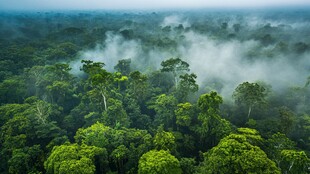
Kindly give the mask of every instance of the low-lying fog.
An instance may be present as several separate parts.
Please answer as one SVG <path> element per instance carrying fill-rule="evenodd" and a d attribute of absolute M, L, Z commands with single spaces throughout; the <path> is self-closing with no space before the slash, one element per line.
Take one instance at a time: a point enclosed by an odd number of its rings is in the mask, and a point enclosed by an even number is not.
<path fill-rule="evenodd" d="M 310 74 L 310 53 L 299 54 L 275 52 L 276 43 L 266 46 L 262 46 L 258 41 L 253 39 L 241 41 L 235 39 L 221 40 L 189 30 L 181 34 L 183 38 L 178 44 L 176 50 L 169 50 L 165 51 L 155 48 L 143 49 L 143 44 L 140 40 L 130 39 L 132 40 L 125 39 L 117 33 L 108 32 L 105 40 L 94 48 L 89 50 L 80 51 L 80 58 L 104 62 L 108 70 L 113 71 L 113 67 L 117 64 L 118 60 L 123 59 L 131 58 L 134 65 L 137 69 L 145 72 L 148 69 L 160 69 L 160 63 L 164 60 L 173 57 L 179 57 L 189 63 L 191 72 L 196 73 L 198 77 L 197 80 L 202 89 L 212 85 L 214 81 L 223 85 L 222 89 L 216 89 L 224 96 L 231 96 L 232 92 L 238 84 L 247 81 L 253 82 L 262 81 L 271 85 L 273 89 L 279 90 L 285 87 L 303 85 Z M 175 27 L 181 24 L 186 27 L 190 27 L 190 22 L 185 18 L 174 15 L 165 17 L 160 27 L 171 26 Z M 276 26 L 281 25 L 283 21 L 264 21 L 258 18 L 250 17 L 246 24 L 250 27 L 254 27 L 266 25 L 266 22 Z M 290 26 L 297 30 L 310 25 L 305 21 L 304 23 L 293 23 Z M 248 55 L 252 52 L 271 52 L 272 56 L 262 54 L 250 59 Z M 80 62 L 76 62 L 71 64 L 76 70 L 80 66 Z M 176 38 L 180 36 L 176 33 L 171 32 L 169 38 Z"/>

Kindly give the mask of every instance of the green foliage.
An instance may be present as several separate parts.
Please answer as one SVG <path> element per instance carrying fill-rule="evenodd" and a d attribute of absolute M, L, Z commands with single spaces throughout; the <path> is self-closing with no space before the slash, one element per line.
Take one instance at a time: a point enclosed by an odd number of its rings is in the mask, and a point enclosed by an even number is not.
<path fill-rule="evenodd" d="M 101 72 L 103 70 L 102 68 L 106 65 L 102 62 L 94 62 L 90 60 L 81 60 L 81 64 L 82 62 L 83 64 L 81 68 L 81 70 L 88 74 L 93 75 Z"/>
<path fill-rule="evenodd" d="M 310 150 L 310 129 L 310 116 L 307 114 L 302 114 L 304 115 L 300 115 L 295 122 L 292 132 L 289 137 L 296 142 L 297 142 L 297 146 L 308 151 Z"/>
<path fill-rule="evenodd" d="M 198 85 L 196 84 L 196 80 L 197 76 L 196 75 L 192 73 L 193 74 L 187 74 L 187 73 L 183 75 L 180 75 L 180 81 L 178 85 L 178 89 L 176 93 L 177 97 L 179 100 L 180 101 L 186 101 L 188 99 L 188 95 L 191 93 L 194 93 L 198 91 Z"/>
<path fill-rule="evenodd" d="M 158 151 L 156 150 L 152 150 L 148 152 L 144 154 L 143 154 L 139 161 L 139 168 L 138 173 L 141 174 L 170 174 L 172 173 L 177 174 L 181 174 L 182 172 L 181 170 L 179 161 L 167 151 L 163 150 Z"/>
<path fill-rule="evenodd" d="M 1 154 L 0 163 L 0 169 L 8 171 L 8 162 L 9 160 L 12 156 L 14 150 L 17 149 L 21 149 L 27 145 L 28 144 L 27 140 L 31 137 L 31 124 L 30 120 L 26 117 L 22 116 L 14 116 L 14 117 L 10 119 L 1 127 L 0 132 L 0 156 Z"/>
<path fill-rule="evenodd" d="M 267 139 L 265 143 L 266 145 L 265 153 L 266 152 L 269 158 L 276 162 L 278 167 L 280 167 L 280 164 L 282 160 L 281 151 L 283 150 L 294 149 L 296 145 L 293 141 L 286 137 L 285 134 L 279 133 L 275 133 L 277 134 L 273 134 L 269 139 Z"/>
<path fill-rule="evenodd" d="M 176 143 L 175 145 L 175 139 L 174 135 L 170 132 L 168 132 L 164 131 L 162 126 L 161 125 L 158 129 L 156 135 L 155 133 L 154 142 L 153 140 L 156 149 L 159 150 L 164 150 L 172 152 L 175 150 Z"/>
<path fill-rule="evenodd" d="M 15 117 L 7 121 L 1 128 L 1 141 L 2 146 L 11 150 L 14 149 L 21 148 L 25 146 L 27 141 L 27 135 L 31 135 L 31 124 L 30 119 L 24 116 L 15 116 Z"/>
<path fill-rule="evenodd" d="M 180 161 L 180 166 L 182 170 L 182 173 L 185 174 L 191 174 L 196 173 L 197 167 L 196 168 L 196 163 L 195 159 L 191 158 L 181 158 Z"/>
<path fill-rule="evenodd" d="M 200 138 L 200 142 L 202 146 L 206 146 L 206 143 L 209 144 L 207 147 L 210 146 L 212 147 L 218 143 L 220 139 L 229 134 L 232 130 L 230 123 L 226 120 L 221 118 L 219 115 L 220 110 L 219 109 L 220 104 L 223 102 L 222 97 L 217 94 L 216 92 L 212 91 L 210 93 L 204 94 L 200 96 L 197 103 L 200 110 L 201 111 L 198 116 L 198 120 L 200 121 L 200 125 L 198 127 L 197 126 L 195 131 L 199 134 Z"/>
<path fill-rule="evenodd" d="M 167 60 L 162 62 L 161 65 L 163 68 L 162 67 L 161 71 L 166 72 L 171 72 L 175 73 L 179 71 L 189 71 L 189 64 L 179 58 L 171 58 Z"/>
<path fill-rule="evenodd" d="M 145 105 L 141 106 L 137 103 L 139 102 L 133 98 L 129 95 L 126 95 L 123 100 L 124 108 L 125 109 L 127 114 L 131 121 L 130 127 L 132 127 L 134 128 L 148 130 L 148 129 L 151 125 L 152 121 L 149 115 L 143 114 L 142 113 L 142 108 L 144 111 Z"/>
<path fill-rule="evenodd" d="M 26 90 L 25 79 L 20 76 L 16 76 L 12 77 L 8 78 L 10 79 L 5 79 L 4 81 L 0 83 L 0 97 L 1 95 L 0 103 L 21 103 L 27 95 Z"/>
<path fill-rule="evenodd" d="M 252 144 L 252 145 L 261 146 L 263 142 L 263 138 L 260 136 L 258 131 L 254 129 L 246 128 L 238 128 L 237 130 L 238 134 L 242 135 L 246 137 L 246 141 Z"/>
<path fill-rule="evenodd" d="M 131 61 L 131 59 L 121 59 L 123 60 L 119 60 L 118 63 L 114 68 L 116 70 L 121 73 L 125 75 L 129 75 L 131 71 L 130 67 Z"/>
<path fill-rule="evenodd" d="M 148 80 L 147 76 L 138 71 L 134 71 L 129 74 L 129 81 L 128 92 L 131 96 L 131 97 L 135 99 L 140 103 L 144 102 L 150 95 L 150 87 L 147 81 Z"/>
<path fill-rule="evenodd" d="M 253 136 L 257 137 L 260 135 L 254 135 L 256 134 L 255 130 L 247 129 L 242 129 L 241 132 L 247 135 L 237 134 L 232 134 L 222 139 L 218 145 L 213 148 L 208 152 L 204 154 L 204 160 L 201 164 L 199 170 L 200 173 L 267 173 L 280 173 L 280 170 L 276 166 L 274 162 L 270 160 L 264 152 L 258 146 L 252 145 L 249 141 L 248 134 L 252 140 Z"/>
<path fill-rule="evenodd" d="M 55 63 L 57 64 L 46 66 L 34 66 L 31 68 L 25 70 L 27 77 L 27 81 L 26 85 L 29 93 L 40 98 L 45 99 L 52 104 L 57 103 L 58 105 L 63 107 L 66 112 L 68 112 L 72 109 L 72 105 L 76 104 L 77 98 L 75 94 L 76 92 L 76 83 L 73 76 L 70 72 L 71 69 L 68 64 L 60 63 Z"/>
<path fill-rule="evenodd" d="M 191 124 L 193 117 L 192 119 L 194 112 L 193 114 L 192 105 L 188 102 L 184 103 L 181 103 L 176 106 L 179 107 L 175 110 L 176 120 L 176 124 L 180 126 L 185 126 L 189 127 Z"/>
<path fill-rule="evenodd" d="M 283 107 L 279 109 L 280 117 L 280 128 L 281 132 L 282 132 L 287 135 L 289 134 L 292 129 L 294 120 L 293 120 L 295 116 L 294 117 L 294 113 L 287 108 L 285 107 Z"/>
<path fill-rule="evenodd" d="M 28 104 L 6 104 L 1 106 L 0 107 L 0 116 L 1 114 L 0 120 L 1 126 L 5 123 L 10 119 L 14 117 L 13 116 L 23 112 L 31 106 Z"/>
<path fill-rule="evenodd" d="M 94 146 L 107 149 L 108 154 L 111 158 L 110 163 L 118 165 L 117 166 L 118 171 L 123 171 L 125 167 L 127 170 L 131 169 L 136 170 L 138 161 L 141 155 L 148 151 L 151 147 L 152 139 L 151 135 L 146 132 L 148 131 L 143 130 L 129 129 L 125 128 L 113 129 L 107 126 L 105 126 L 101 123 L 98 122 L 87 128 L 80 128 L 76 134 L 75 139 L 78 144 L 85 144 L 90 146 Z"/>
<path fill-rule="evenodd" d="M 174 110 L 175 110 L 177 105 L 177 101 L 175 97 L 171 95 L 162 94 L 158 96 L 157 97 L 155 102 L 153 105 L 149 106 L 149 108 L 154 109 L 156 113 L 155 120 L 156 125 L 158 126 L 162 124 L 163 124 L 165 129 L 166 129 L 169 127 L 174 127 L 175 125 L 175 117 Z"/>
<path fill-rule="evenodd" d="M 207 114 L 217 114 L 219 113 L 219 109 L 220 103 L 221 105 L 223 101 L 222 97 L 217 94 L 217 92 L 211 91 L 210 93 L 204 94 L 200 96 L 198 102 L 198 106 L 200 109 L 202 113 Z"/>
<path fill-rule="evenodd" d="M 87 85 L 93 90 L 88 91 L 88 93 L 91 98 L 99 107 L 100 111 L 107 110 L 107 101 L 109 90 L 114 81 L 114 79 L 112 73 L 107 72 L 103 67 L 105 64 L 101 62 L 95 62 L 88 60 L 82 60 L 83 65 L 81 69 L 83 71 L 88 74 Z"/>
<path fill-rule="evenodd" d="M 109 126 L 114 127 L 119 124 L 120 125 L 123 127 L 127 127 L 130 125 L 130 121 L 128 116 L 125 110 L 124 110 L 122 102 L 119 100 L 111 98 L 109 98 L 107 102 L 108 102 L 108 106 L 106 112 L 103 113 L 103 120 L 105 124 Z"/>
<path fill-rule="evenodd" d="M 310 160 L 304 151 L 288 150 L 282 150 L 281 153 L 282 160 L 281 163 L 281 167 L 283 172 L 286 173 L 294 173 L 305 174 L 309 172 Z"/>
<path fill-rule="evenodd" d="M 124 164 L 126 159 L 128 159 L 129 151 L 129 149 L 125 147 L 127 146 L 122 145 L 118 146 L 115 150 L 114 149 L 110 156 L 112 158 L 116 165 L 119 172 L 120 173 L 124 173 Z"/>
<path fill-rule="evenodd" d="M 106 159 L 105 149 L 100 148 L 93 146 L 82 145 L 80 146 L 76 144 L 65 144 L 63 145 L 54 147 L 50 155 L 44 163 L 44 167 L 45 167 L 47 173 L 94 173 L 95 171 L 95 167 L 94 163 L 95 159 L 95 156 L 101 156 Z"/>
<path fill-rule="evenodd" d="M 8 161 L 9 167 L 9 173 L 36 173 L 43 169 L 41 168 L 44 166 L 39 166 L 42 164 L 43 160 L 43 152 L 40 147 L 40 145 L 35 145 L 31 147 L 26 147 L 21 149 L 17 149 L 13 150 L 12 156 L 10 160 Z"/>
<path fill-rule="evenodd" d="M 172 72 L 173 75 L 175 80 L 175 85 L 177 89 L 178 82 L 179 80 L 178 76 L 181 75 L 179 74 L 185 71 L 189 71 L 189 65 L 188 63 L 184 61 L 179 58 L 171 58 L 167 60 L 161 62 L 162 69 L 160 70 L 163 72 Z M 191 77 L 191 79 L 193 78 L 195 77 Z"/>
<path fill-rule="evenodd" d="M 249 118 L 253 107 L 260 106 L 266 104 L 266 99 L 265 99 L 267 95 L 266 93 L 266 89 L 262 86 L 258 85 L 260 84 L 254 83 L 245 82 L 239 85 L 238 85 L 233 94 L 233 98 L 235 99 L 235 103 L 240 106 L 244 105 L 244 106 L 248 107 L 248 112 L 247 117 Z"/>
<path fill-rule="evenodd" d="M 108 146 L 109 144 L 109 139 L 105 136 L 104 135 L 111 131 L 111 128 L 102 124 L 98 122 L 85 129 L 83 128 L 78 129 L 74 138 L 75 138 L 75 141 L 79 144 L 84 144 L 99 147 L 104 148 Z"/>

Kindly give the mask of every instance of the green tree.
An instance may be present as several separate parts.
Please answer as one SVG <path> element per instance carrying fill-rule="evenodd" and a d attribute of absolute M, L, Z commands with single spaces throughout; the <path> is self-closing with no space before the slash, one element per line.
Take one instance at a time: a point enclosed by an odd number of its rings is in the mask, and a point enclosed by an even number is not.
<path fill-rule="evenodd" d="M 130 66 L 131 62 L 131 59 L 122 59 L 120 60 L 119 60 L 117 65 L 113 67 L 115 68 L 114 69 L 121 73 L 122 74 L 126 75 L 126 76 L 130 74 L 131 70 Z"/>
<path fill-rule="evenodd" d="M 0 106 L 0 116 L 1 114 L 0 121 L 0 127 L 4 124 L 10 119 L 14 117 L 14 115 L 16 115 L 23 112 L 29 108 L 30 106 L 30 105 L 26 103 L 24 104 L 7 104 Z"/>
<path fill-rule="evenodd" d="M 297 146 L 303 149 L 310 150 L 310 116 L 306 114 L 302 114 L 304 115 L 300 115 L 296 121 L 294 129 L 291 134 L 290 137 L 297 142 Z"/>
<path fill-rule="evenodd" d="M 206 114 L 219 114 L 219 108 L 221 103 L 222 105 L 223 101 L 222 97 L 217 94 L 217 92 L 213 91 L 209 92 L 211 93 L 207 93 L 200 96 L 198 100 L 198 106 L 201 111 L 201 113 Z"/>
<path fill-rule="evenodd" d="M 56 137 L 61 136 L 66 132 L 60 129 L 57 124 L 55 120 L 59 121 L 59 115 L 60 113 L 59 108 L 41 100 L 39 100 L 35 97 L 31 97 L 26 99 L 24 104 L 12 104 L 5 106 L 1 107 L 0 112 L 2 112 L 6 118 L 3 118 L 6 120 L 4 125 L 1 125 L 0 136 L 0 151 L 2 156 L 1 161 L 2 165 L 9 170 L 15 171 L 18 170 L 22 170 L 15 167 L 11 167 L 11 169 L 5 165 L 7 165 L 8 160 L 15 161 L 10 163 L 11 166 L 14 166 L 13 163 L 17 163 L 23 161 L 31 160 L 27 158 L 29 149 L 26 147 L 35 147 L 36 144 L 40 144 L 44 148 L 50 141 Z M 27 170 L 31 171 L 33 166 L 28 166 Z M 43 163 L 37 160 L 38 166 L 39 166 Z M 17 157 L 21 154 L 21 158 Z"/>
<path fill-rule="evenodd" d="M 202 146 L 206 146 L 206 142 L 211 147 L 212 147 L 218 143 L 220 139 L 227 135 L 232 131 L 230 122 L 220 117 L 219 113 L 220 109 L 219 110 L 220 105 L 223 101 L 221 96 L 219 96 L 216 92 L 212 91 L 209 93 L 207 93 L 200 96 L 197 103 L 200 110 L 200 112 L 198 116 L 198 121 L 200 121 L 200 123 L 198 127 L 196 127 L 196 133 L 197 131 L 200 137 L 200 142 Z"/>
<path fill-rule="evenodd" d="M 193 106 L 188 102 L 184 103 L 181 103 L 176 106 L 179 107 L 175 110 L 176 120 L 176 124 L 179 126 L 184 126 L 189 127 L 191 125 L 193 118 L 194 113 L 193 112 Z"/>
<path fill-rule="evenodd" d="M 89 75 L 88 80 L 88 85 L 93 89 L 88 93 L 92 93 L 94 97 L 95 96 L 100 96 L 99 100 L 99 103 L 103 102 L 104 109 L 106 112 L 107 108 L 107 97 L 109 89 L 113 83 L 114 79 L 112 74 L 106 71 L 103 67 L 105 64 L 101 62 L 95 62 L 88 60 L 82 60 L 83 65 L 80 69 Z"/>
<path fill-rule="evenodd" d="M 0 103 L 22 103 L 26 96 L 27 96 L 26 89 L 25 79 L 20 76 L 14 76 L 4 80 L 4 81 L 0 83 L 0 97 L 1 95 Z"/>
<path fill-rule="evenodd" d="M 248 133 L 236 134 L 231 134 L 221 140 L 219 144 L 206 153 L 204 153 L 204 161 L 200 165 L 199 169 L 200 173 L 223 173 L 227 174 L 232 173 L 250 173 L 273 174 L 277 173 L 280 174 L 280 170 L 276 167 L 275 163 L 268 158 L 264 151 L 258 147 L 250 143 L 254 139 L 261 139 L 259 135 L 257 135 L 249 129 L 247 129 L 242 131 L 246 131 Z"/>
<path fill-rule="evenodd" d="M 8 163 L 9 159 L 12 157 L 14 149 L 21 149 L 26 146 L 29 142 L 29 138 L 32 137 L 32 131 L 30 119 L 24 116 L 14 116 L 14 117 L 10 119 L 1 127 L 0 132 L 0 156 L 1 154 L 0 163 L 0 170 L 3 171 L 8 171 Z"/>
<path fill-rule="evenodd" d="M 149 85 L 158 90 L 158 94 L 163 93 L 168 93 L 170 91 L 174 84 L 174 80 L 166 73 L 162 73 L 161 71 L 154 71 L 150 73 L 148 77 Z"/>
<path fill-rule="evenodd" d="M 309 173 L 310 161 L 310 159 L 309 159 L 304 151 L 288 150 L 282 150 L 281 153 L 282 158 L 281 165 L 282 172 L 286 173 L 299 174 L 305 174 Z"/>
<path fill-rule="evenodd" d="M 182 172 L 178 159 L 171 155 L 168 151 L 162 150 L 158 151 L 156 150 L 152 150 L 148 152 L 144 154 L 143 154 L 139 161 L 139 168 L 138 173 L 141 174 L 181 174 Z"/>
<path fill-rule="evenodd" d="M 54 147 L 51 153 L 47 159 L 44 163 L 44 167 L 45 167 L 47 173 L 57 173 L 55 174 L 62 173 L 90 173 L 90 174 L 95 172 L 96 170 L 96 166 L 94 165 L 96 156 L 100 156 L 102 158 L 107 158 L 105 149 L 92 146 L 82 145 L 80 146 L 76 144 L 68 144 L 68 143 L 63 145 Z"/>
<path fill-rule="evenodd" d="M 238 85 L 233 94 L 233 98 L 235 99 L 235 103 L 240 106 L 244 106 L 248 107 L 248 111 L 247 118 L 249 119 L 253 107 L 259 106 L 265 104 L 266 104 L 266 95 L 267 97 L 266 91 L 264 87 L 259 85 L 260 84 L 254 83 L 245 82 L 243 83 Z"/>
<path fill-rule="evenodd" d="M 156 149 L 159 150 L 166 150 L 171 152 L 175 151 L 176 145 L 175 138 L 173 134 L 174 133 L 164 131 L 163 128 L 163 126 L 159 126 L 159 127 L 156 134 L 155 133 L 154 142 L 153 140 Z"/>
<path fill-rule="evenodd" d="M 184 61 L 179 58 L 171 58 L 167 60 L 161 62 L 162 69 L 160 70 L 163 72 L 172 72 L 172 73 L 174 77 L 176 90 L 178 88 L 177 86 L 178 84 L 180 72 L 181 73 L 185 71 L 189 71 L 189 65 L 188 63 Z"/>
<path fill-rule="evenodd" d="M 131 96 L 133 98 L 137 100 L 139 104 L 142 104 L 150 95 L 150 85 L 149 85 L 147 76 L 138 71 L 134 71 L 130 73 L 129 78 L 129 83 L 128 92 Z"/>
<path fill-rule="evenodd" d="M 8 162 L 9 166 L 9 173 L 14 173 L 18 174 L 27 173 L 38 173 L 43 171 L 43 152 L 39 145 L 35 145 L 31 147 L 26 147 L 19 149 L 17 149 L 13 150 L 12 156 L 9 160 Z"/>
<path fill-rule="evenodd" d="M 123 76 L 122 73 L 118 72 L 116 72 L 113 74 L 114 78 L 114 82 L 118 83 L 117 84 L 117 88 L 119 92 L 120 91 L 125 87 L 122 86 L 125 86 L 125 82 L 129 81 L 128 80 L 128 77 L 127 76 Z"/>
<path fill-rule="evenodd" d="M 124 164 L 125 162 L 128 158 L 129 153 L 129 149 L 124 145 L 121 145 L 119 146 L 115 149 L 113 151 L 110 156 L 112 158 L 116 165 L 119 173 L 125 173 L 124 168 Z"/>
<path fill-rule="evenodd" d="M 287 135 L 289 134 L 293 127 L 294 120 L 294 116 L 295 117 L 293 112 L 291 111 L 286 107 L 283 107 L 279 109 L 280 117 L 280 128 L 281 132 Z"/>
<path fill-rule="evenodd" d="M 112 165 L 116 164 L 118 171 L 129 170 L 137 170 L 138 161 L 142 154 L 148 151 L 151 147 L 152 142 L 152 138 L 150 134 L 146 130 L 142 130 L 123 128 L 113 129 L 98 122 L 87 128 L 80 128 L 77 132 L 75 137 L 75 141 L 79 144 L 85 144 L 90 146 L 94 146 L 107 149 L 108 156 L 112 159 L 108 161 Z"/>
<path fill-rule="evenodd" d="M 125 110 L 121 101 L 116 99 L 110 98 L 108 100 L 109 105 L 107 108 L 106 112 L 103 113 L 103 121 L 104 121 L 106 125 L 113 127 L 120 125 L 123 127 L 129 127 L 130 123 L 129 117 L 128 116 Z"/>
<path fill-rule="evenodd" d="M 180 164 L 182 171 L 183 174 L 191 174 L 196 173 L 197 168 L 195 159 L 191 158 L 181 158 L 180 160 Z"/>
<path fill-rule="evenodd" d="M 190 93 L 194 93 L 198 91 L 198 85 L 196 84 L 196 80 L 197 76 L 196 75 L 192 73 L 193 74 L 187 74 L 187 73 L 183 75 L 180 75 L 180 81 L 179 83 L 177 92 L 176 92 L 178 100 L 183 102 L 187 100 Z"/>
<path fill-rule="evenodd" d="M 279 168 L 281 167 L 280 164 L 282 160 L 282 158 L 281 151 L 283 150 L 294 149 L 296 145 L 296 143 L 295 143 L 288 138 L 287 138 L 285 134 L 279 133 L 275 133 L 277 134 L 273 134 L 270 138 L 267 139 L 265 143 L 266 149 L 265 151 L 269 157 L 271 159 L 276 162 L 276 163 Z"/>
<path fill-rule="evenodd" d="M 162 94 L 158 96 L 157 96 L 156 100 L 153 105 L 149 106 L 149 108 L 154 109 L 156 113 L 155 120 L 155 124 L 158 126 L 162 124 L 163 124 L 165 129 L 172 128 L 174 127 L 176 121 L 175 120 L 175 115 L 174 110 L 175 110 L 177 105 L 177 101 L 175 97 L 171 95 Z"/>
<path fill-rule="evenodd" d="M 64 108 L 65 112 L 69 112 L 74 106 L 78 101 L 76 94 L 76 82 L 73 76 L 70 72 L 71 69 L 68 64 L 58 63 L 53 65 L 39 66 L 35 66 L 29 69 L 24 70 L 27 77 L 27 87 L 29 95 L 34 95 L 41 99 L 43 99 L 53 104 L 56 103 Z"/>
<path fill-rule="evenodd" d="M 150 122 L 152 121 L 149 115 L 143 114 L 140 108 L 143 107 L 143 110 L 146 106 L 145 103 L 140 103 L 144 105 L 141 106 L 139 105 L 137 100 L 132 97 L 130 96 L 132 95 L 125 95 L 123 101 L 124 109 L 125 109 L 128 116 L 131 121 L 131 122 L 130 126 L 134 128 L 148 130 L 152 123 Z"/>
<path fill-rule="evenodd" d="M 79 144 L 85 144 L 90 146 L 94 146 L 102 148 L 107 148 L 109 151 L 109 145 L 112 145 L 111 141 L 112 140 L 108 137 L 112 135 L 109 134 L 113 134 L 113 129 L 101 123 L 98 122 L 86 128 L 79 128 L 74 138 L 75 138 L 75 141 Z"/>

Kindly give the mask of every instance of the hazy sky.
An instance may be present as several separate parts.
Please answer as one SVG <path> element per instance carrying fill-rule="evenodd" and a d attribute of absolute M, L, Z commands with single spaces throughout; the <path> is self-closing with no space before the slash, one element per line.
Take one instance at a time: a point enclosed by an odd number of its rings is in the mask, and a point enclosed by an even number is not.
<path fill-rule="evenodd" d="M 310 0 L 0 0 L 0 9 L 4 10 L 15 9 L 22 9 L 29 10 L 33 9 L 37 10 L 52 9 L 141 9 L 164 8 L 192 8 L 215 7 L 254 7 L 287 6 L 293 6 L 306 5 L 310 6 Z"/>

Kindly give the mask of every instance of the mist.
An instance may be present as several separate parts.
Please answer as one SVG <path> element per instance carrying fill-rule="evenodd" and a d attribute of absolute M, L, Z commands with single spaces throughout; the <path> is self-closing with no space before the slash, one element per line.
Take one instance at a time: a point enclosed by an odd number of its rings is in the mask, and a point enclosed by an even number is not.
<path fill-rule="evenodd" d="M 103 62 L 107 65 L 106 66 L 105 68 L 109 71 L 114 71 L 113 67 L 117 64 L 118 60 L 123 59 L 129 58 L 133 60 L 133 61 L 140 56 L 142 51 L 140 42 L 132 40 L 130 41 L 124 41 L 124 37 L 123 39 L 122 36 L 113 34 L 113 32 L 109 32 L 106 34 L 107 38 L 102 44 L 98 44 L 95 48 L 91 50 L 82 51 L 78 54 L 81 58 L 79 61 L 71 63 L 71 67 L 73 67 L 73 72 L 78 74 L 82 74 L 79 71 L 79 67 L 81 66 L 80 60 L 85 59 L 86 60 L 91 60 L 95 62 Z"/>
<path fill-rule="evenodd" d="M 186 47 L 180 47 L 181 54 L 188 62 L 191 66 L 192 71 L 198 75 L 198 79 L 201 87 L 204 87 L 202 82 L 206 81 L 207 82 L 213 79 L 216 79 L 223 84 L 223 88 L 219 91 L 222 95 L 227 97 L 232 95 L 232 93 L 238 84 L 246 81 L 253 82 L 262 81 L 272 85 L 273 89 L 280 90 L 288 86 L 299 85 L 303 85 L 306 79 L 309 75 L 309 69 L 305 68 L 310 66 L 309 57 L 309 55 L 305 55 L 294 64 L 289 61 L 291 57 L 282 55 L 272 58 L 271 60 L 262 58 L 250 62 L 245 59 L 247 52 L 257 48 L 258 42 L 253 40 L 241 42 L 232 40 L 234 41 L 219 43 L 204 36 L 192 32 L 187 34 L 186 35 L 186 41 L 189 45 Z"/>
<path fill-rule="evenodd" d="M 114 71 L 114 67 L 120 59 L 131 59 L 133 68 L 147 73 L 150 69 L 155 70 L 159 70 L 161 61 L 174 57 L 178 57 L 189 63 L 191 71 L 198 75 L 197 82 L 202 90 L 212 89 L 216 90 L 229 101 L 233 92 L 237 85 L 245 81 L 254 82 L 263 82 L 272 86 L 272 89 L 279 92 L 288 87 L 299 86 L 303 86 L 309 74 L 310 63 L 309 59 L 310 53 L 306 52 L 300 55 L 292 54 L 284 54 L 274 51 L 276 43 L 266 46 L 262 46 L 260 41 L 252 39 L 242 40 L 235 39 L 221 40 L 207 34 L 202 34 L 190 29 L 181 34 L 182 38 L 177 44 L 176 49 L 168 49 L 164 50 L 156 47 L 152 48 L 144 47 L 144 43 L 140 40 L 136 39 L 126 39 L 116 32 L 107 32 L 105 40 L 94 48 L 79 52 L 80 58 L 78 62 L 71 64 L 77 70 L 80 65 L 79 61 L 82 59 L 104 62 L 107 70 Z M 169 26 L 173 28 L 182 25 L 186 28 L 190 28 L 192 21 L 188 18 L 181 15 L 168 15 L 160 22 L 158 27 L 163 28 Z M 284 23 L 284 21 L 266 20 L 253 16 L 244 19 L 244 25 L 252 29 L 269 24 L 273 26 L 278 26 Z M 285 20 L 286 25 L 292 25 L 293 30 L 302 30 L 309 26 L 309 22 L 291 23 Z M 165 36 L 171 39 L 177 39 L 181 33 L 171 31 Z M 254 58 L 249 58 L 249 54 L 254 50 L 263 53 Z M 237 21 L 230 20 L 228 30 L 231 30 L 231 26 Z M 293 40 L 303 39 L 297 34 Z M 265 53 L 272 52 L 272 56 L 265 55 Z"/>

